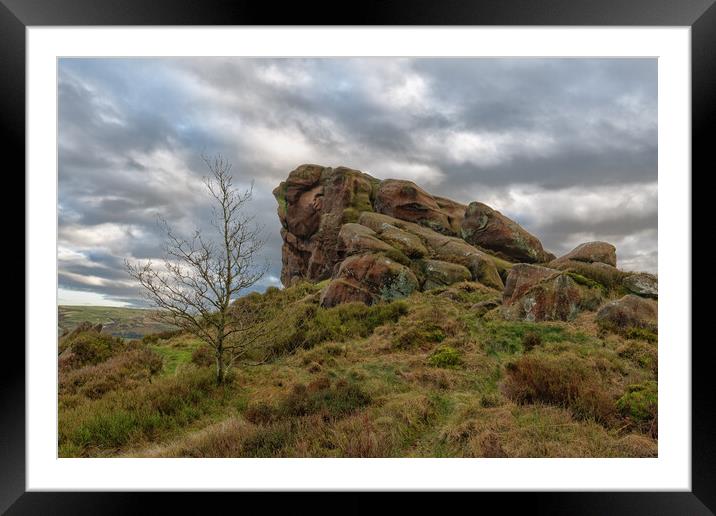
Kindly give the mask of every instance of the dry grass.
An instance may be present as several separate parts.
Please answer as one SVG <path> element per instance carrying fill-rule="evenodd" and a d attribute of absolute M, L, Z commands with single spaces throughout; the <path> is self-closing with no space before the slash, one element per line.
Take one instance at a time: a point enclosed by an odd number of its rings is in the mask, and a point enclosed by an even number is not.
<path fill-rule="evenodd" d="M 80 392 L 87 383 L 65 380 L 60 395 L 60 447 L 62 456 L 324 457 L 649 457 L 657 454 L 654 396 L 657 372 L 656 343 L 599 333 L 591 312 L 570 323 L 522 323 L 505 321 L 495 314 L 486 319 L 472 306 L 495 293 L 489 289 L 462 284 L 426 293 L 417 293 L 399 304 L 324 310 L 315 306 L 315 291 L 305 285 L 268 294 L 288 312 L 287 321 L 310 306 L 313 316 L 300 328 L 302 343 L 290 351 L 283 346 L 298 334 L 293 326 L 276 336 L 282 350 L 269 364 L 237 367 L 233 382 L 217 390 L 211 380 L 212 368 L 192 364 L 191 351 L 172 375 L 122 376 L 96 400 Z M 71 374 L 92 379 L 106 370 L 132 370 L 135 361 L 116 357 Z M 198 349 L 181 335 L 151 344 L 162 349 Z M 199 351 L 195 360 L 203 364 Z"/>

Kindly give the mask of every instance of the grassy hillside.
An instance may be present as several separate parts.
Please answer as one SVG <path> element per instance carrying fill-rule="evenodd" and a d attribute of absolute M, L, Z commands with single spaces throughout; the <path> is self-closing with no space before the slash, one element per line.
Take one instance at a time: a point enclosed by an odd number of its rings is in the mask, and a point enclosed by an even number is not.
<path fill-rule="evenodd" d="M 379 305 L 348 304 L 325 310 L 317 305 L 320 285 L 304 285 L 247 296 L 242 302 L 267 305 L 266 319 L 272 330 L 251 360 L 270 357 L 266 364 L 237 366 L 227 384 L 217 388 L 213 381 L 213 363 L 195 338 L 182 334 L 125 343 L 91 335 L 77 349 L 89 351 L 60 368 L 59 450 L 61 456 L 218 457 L 649 457 L 657 455 L 656 399 L 657 347 L 653 334 L 626 337 L 602 332 L 594 322 L 594 313 L 585 313 L 571 323 L 532 323 L 503 321 L 495 309 L 487 311 L 483 301 L 499 298 L 500 293 L 475 283 L 463 283 Z"/>
<path fill-rule="evenodd" d="M 103 324 L 103 331 L 114 336 L 131 339 L 140 338 L 147 335 L 172 329 L 172 327 L 152 320 L 149 310 L 130 308 L 94 306 L 79 306 L 59 305 L 58 310 L 58 330 L 60 335 L 67 331 L 71 331 L 84 320 L 95 324 L 99 323 Z"/>

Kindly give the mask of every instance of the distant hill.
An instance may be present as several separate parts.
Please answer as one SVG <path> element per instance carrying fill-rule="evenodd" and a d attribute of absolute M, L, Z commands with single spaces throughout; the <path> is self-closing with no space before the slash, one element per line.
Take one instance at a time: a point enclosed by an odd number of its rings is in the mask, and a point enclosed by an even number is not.
<path fill-rule="evenodd" d="M 58 334 L 62 335 L 65 331 L 71 331 L 83 321 L 87 321 L 95 324 L 100 323 L 104 326 L 102 332 L 114 336 L 129 339 L 141 338 L 146 335 L 174 329 L 172 326 L 155 321 L 151 318 L 151 311 L 146 309 L 99 306 L 79 306 L 59 305 L 58 310 Z"/>

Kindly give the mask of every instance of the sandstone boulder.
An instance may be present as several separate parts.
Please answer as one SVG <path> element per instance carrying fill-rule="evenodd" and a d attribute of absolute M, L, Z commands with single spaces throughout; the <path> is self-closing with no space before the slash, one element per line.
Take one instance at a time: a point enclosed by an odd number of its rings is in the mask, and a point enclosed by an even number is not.
<path fill-rule="evenodd" d="M 461 265 L 438 260 L 423 260 L 420 265 L 425 278 L 423 286 L 423 290 L 427 290 L 450 285 L 457 282 L 466 281 L 471 279 L 471 273 L 467 268 Z"/>
<path fill-rule="evenodd" d="M 445 198 L 437 196 L 433 196 L 437 204 L 447 217 L 452 232 L 456 235 L 460 235 L 461 225 L 464 218 L 467 205 Z"/>
<path fill-rule="evenodd" d="M 562 262 L 567 260 L 571 260 L 579 262 L 595 263 L 596 262 L 606 264 L 615 267 L 617 263 L 616 254 L 616 249 L 613 245 L 606 242 L 595 241 L 581 244 L 565 255 L 558 258 L 555 262 Z"/>
<path fill-rule="evenodd" d="M 503 298 L 502 316 L 511 320 L 542 321 L 568 321 L 574 319 L 581 311 L 594 309 L 598 306 L 601 296 L 599 289 L 591 289 L 577 283 L 567 273 L 546 268 L 527 264 L 517 264 L 511 270 L 507 280 Z"/>
<path fill-rule="evenodd" d="M 388 301 L 404 297 L 408 295 L 419 288 L 419 283 L 414 273 L 407 267 L 379 253 L 367 253 L 348 257 L 340 265 L 336 275 L 326 288 L 321 297 L 321 306 L 330 307 L 340 303 L 351 301 L 361 301 L 367 304 L 371 304 L 379 300 Z"/>
<path fill-rule="evenodd" d="M 658 325 L 658 306 L 656 301 L 629 294 L 617 300 L 605 304 L 598 312 L 596 318 L 597 323 L 604 328 L 620 333 L 633 328 L 642 328 L 655 331 Z"/>
<path fill-rule="evenodd" d="M 286 286 L 298 279 L 319 281 L 330 277 L 335 265 L 339 260 L 338 234 L 343 223 L 356 221 L 363 210 L 372 210 L 372 197 L 379 181 L 359 171 L 343 167 L 335 168 L 308 164 L 297 167 L 273 192 L 278 204 L 278 213 L 283 229 L 282 265 L 281 280 Z"/>
<path fill-rule="evenodd" d="M 642 297 L 657 299 L 658 297 L 658 279 L 656 275 L 645 273 L 632 273 L 627 275 L 623 282 L 624 287 L 632 293 Z"/>
<path fill-rule="evenodd" d="M 626 274 L 615 267 L 601 262 L 586 262 L 560 258 L 550 262 L 545 266 L 555 269 L 572 272 L 578 274 L 598 283 L 608 290 L 614 289 L 622 285 L 624 279 Z"/>
<path fill-rule="evenodd" d="M 380 251 L 391 251 L 395 249 L 392 246 L 385 242 L 379 239 L 374 231 L 367 227 L 356 223 L 347 223 L 342 226 L 339 233 L 339 240 L 342 249 L 349 255 L 365 252 Z"/>
<path fill-rule="evenodd" d="M 540 241 L 514 221 L 503 215 L 499 212 L 480 202 L 472 202 L 468 206 L 461 224 L 461 237 L 470 244 L 484 248 L 507 260 L 528 263 L 546 262 L 555 258 L 544 250 Z"/>
<path fill-rule="evenodd" d="M 415 234 L 400 227 L 410 227 L 410 224 L 388 216 L 376 213 L 364 212 L 359 218 L 358 223 L 371 229 L 378 235 L 380 239 L 396 248 L 411 258 L 422 258 L 428 256 L 429 252 L 421 239 Z M 418 228 L 415 224 L 413 229 Z"/>
<path fill-rule="evenodd" d="M 524 295 L 527 291 L 540 282 L 546 279 L 558 275 L 560 271 L 540 266 L 528 264 L 515 264 L 511 269 L 506 281 L 503 293 L 503 302 L 509 304 Z"/>
<path fill-rule="evenodd" d="M 369 305 L 374 303 L 376 299 L 375 295 L 367 289 L 362 287 L 358 282 L 341 279 L 333 279 L 323 291 L 320 298 L 320 302 L 321 306 L 328 308 L 344 303 L 351 302 L 362 302 Z"/>
<path fill-rule="evenodd" d="M 481 317 L 493 309 L 498 308 L 501 304 L 500 298 L 495 298 L 476 303 L 470 308 L 477 317 Z"/>
<path fill-rule="evenodd" d="M 452 233 L 451 224 L 447 214 L 443 211 L 435 199 L 425 191 L 410 181 L 389 179 L 383 181 L 377 191 L 375 202 L 375 211 L 392 217 L 426 226 L 435 231 L 446 233 Z"/>
<path fill-rule="evenodd" d="M 502 289 L 504 285 L 500 273 L 500 269 L 504 269 L 510 265 L 468 244 L 460 238 L 448 236 L 434 231 L 426 227 L 387 216 L 382 214 L 365 212 L 361 216 L 358 222 L 378 232 L 382 238 L 387 229 L 396 228 L 412 235 L 418 238 L 426 252 L 425 256 L 434 259 L 464 266 L 471 272 L 472 279 L 492 288 Z"/>

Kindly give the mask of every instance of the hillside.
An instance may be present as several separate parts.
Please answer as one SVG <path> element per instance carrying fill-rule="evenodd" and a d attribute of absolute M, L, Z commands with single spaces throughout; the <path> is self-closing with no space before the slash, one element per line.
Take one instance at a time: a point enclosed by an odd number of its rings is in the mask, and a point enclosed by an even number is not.
<path fill-rule="evenodd" d="M 585 242 L 560 258 L 544 249 L 539 240 L 506 216 L 477 201 L 466 205 L 431 195 L 409 181 L 378 180 L 356 170 L 303 165 L 275 190 L 282 227 L 282 289 L 272 288 L 233 300 L 233 325 L 241 313 L 260 314 L 251 352 L 236 363 L 224 385 L 215 384 L 214 355 L 197 338 L 182 332 L 162 332 L 129 341 L 113 337 L 103 328 L 82 324 L 59 340 L 59 456 L 206 457 L 657 457 L 658 278 L 651 274 L 627 272 L 617 268 L 617 249 L 607 242 Z"/>
<path fill-rule="evenodd" d="M 93 306 L 83 306 L 59 305 L 58 310 L 58 329 L 59 335 L 73 330 L 82 322 L 86 321 L 95 324 L 102 324 L 104 332 L 114 336 L 130 339 L 140 338 L 146 335 L 171 330 L 171 326 L 156 321 L 152 318 L 149 310 L 119 307 Z"/>
<path fill-rule="evenodd" d="M 254 303 L 269 296 L 272 306 L 284 316 L 281 328 L 266 343 L 278 357 L 266 364 L 238 366 L 229 385 L 215 387 L 211 360 L 206 360 L 197 341 L 184 335 L 118 349 L 109 359 L 60 372 L 60 456 L 303 456 L 410 457 L 414 456 L 563 457 L 655 456 L 657 452 L 656 405 L 656 342 L 646 334 L 627 337 L 600 329 L 593 313 L 586 313 L 571 322 L 536 323 L 505 321 L 493 310 L 481 315 L 473 307 L 496 293 L 476 283 L 467 282 L 370 307 L 355 302 L 327 309 L 318 305 L 322 285 L 303 284 L 250 297 Z M 162 356 L 181 357 L 170 369 L 162 366 Z"/>

